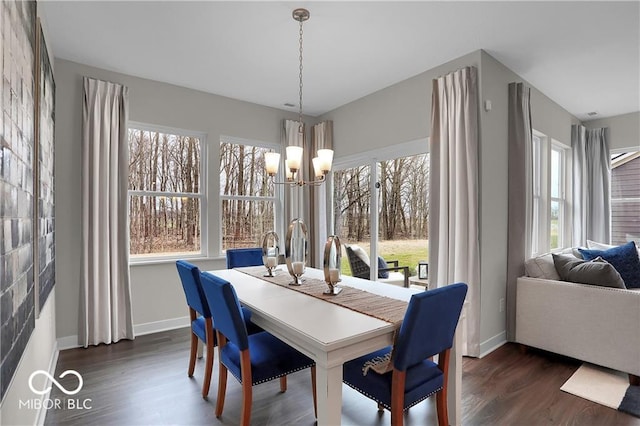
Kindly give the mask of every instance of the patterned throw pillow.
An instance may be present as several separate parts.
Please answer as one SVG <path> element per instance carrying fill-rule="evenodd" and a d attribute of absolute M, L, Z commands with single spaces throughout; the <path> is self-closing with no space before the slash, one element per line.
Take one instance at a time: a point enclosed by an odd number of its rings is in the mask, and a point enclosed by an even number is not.
<path fill-rule="evenodd" d="M 553 260 L 557 271 L 563 281 L 625 289 L 625 283 L 616 269 L 609 263 L 603 260 L 600 256 L 590 261 L 579 259 L 572 255 L 553 254 Z"/>
<path fill-rule="evenodd" d="M 599 256 L 614 266 L 614 267 L 620 274 L 627 288 L 640 288 L 640 258 L 634 241 L 605 250 L 599 250 L 579 249 L 585 260 L 592 260 Z"/>

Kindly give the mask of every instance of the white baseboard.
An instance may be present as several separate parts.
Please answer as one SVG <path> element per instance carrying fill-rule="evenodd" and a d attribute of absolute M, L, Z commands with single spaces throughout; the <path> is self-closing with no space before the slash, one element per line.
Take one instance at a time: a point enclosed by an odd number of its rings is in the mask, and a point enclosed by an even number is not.
<path fill-rule="evenodd" d="M 487 355 L 497 349 L 503 345 L 507 342 L 506 337 L 506 331 L 504 331 L 486 340 L 480 344 L 480 354 L 479 359 Z"/>
<path fill-rule="evenodd" d="M 190 326 L 189 325 L 189 317 L 187 316 L 176 318 L 140 324 L 134 325 L 134 332 L 136 336 L 138 336 L 166 331 Z"/>
<path fill-rule="evenodd" d="M 51 377 L 55 377 L 55 371 L 57 364 L 59 353 L 58 345 L 57 341 L 54 341 L 54 344 L 51 357 L 48 368 L 48 371 Z M 35 426 L 43 426 L 45 421 L 46 415 L 48 411 L 44 405 L 38 410 Z M 42 396 L 42 401 L 49 399 L 51 390 L 51 387 L 46 394 Z"/>
<path fill-rule="evenodd" d="M 73 336 L 68 336 L 57 338 L 57 343 L 58 349 L 59 351 L 80 347 L 78 343 L 78 336 L 76 335 L 71 335 Z"/>
<path fill-rule="evenodd" d="M 187 316 L 134 325 L 134 335 L 139 336 L 150 334 L 181 328 L 189 326 L 189 317 Z M 78 343 L 78 336 L 76 335 L 62 337 L 57 339 L 57 343 L 59 350 L 63 350 L 81 347 Z"/>

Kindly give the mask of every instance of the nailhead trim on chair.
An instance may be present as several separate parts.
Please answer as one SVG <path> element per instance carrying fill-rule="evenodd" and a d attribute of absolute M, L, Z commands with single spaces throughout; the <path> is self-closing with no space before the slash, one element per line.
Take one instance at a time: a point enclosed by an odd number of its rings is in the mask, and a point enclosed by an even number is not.
<path fill-rule="evenodd" d="M 391 407 L 387 404 L 381 401 L 369 394 L 363 390 L 355 386 L 348 382 L 343 382 L 352 388 L 368 397 L 384 407 L 390 411 Z M 427 399 L 441 390 L 442 390 L 442 386 L 434 391 L 416 401 L 409 405 L 403 408 L 403 412 L 415 405 Z"/>
<path fill-rule="evenodd" d="M 278 378 L 283 377 L 296 372 L 309 368 L 315 365 L 315 363 L 311 363 L 311 364 L 304 366 L 298 368 L 294 370 L 292 370 L 284 374 L 279 375 L 268 378 L 257 382 L 253 382 L 252 385 L 253 386 L 271 381 Z M 231 375 L 233 375 L 239 383 L 243 383 L 240 377 L 236 376 L 233 372 L 227 365 L 223 363 Z"/>

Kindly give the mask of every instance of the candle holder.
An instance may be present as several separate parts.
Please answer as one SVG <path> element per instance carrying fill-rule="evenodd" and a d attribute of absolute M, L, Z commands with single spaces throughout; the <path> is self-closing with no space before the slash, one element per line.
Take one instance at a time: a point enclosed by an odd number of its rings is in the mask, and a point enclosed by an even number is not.
<path fill-rule="evenodd" d="M 304 281 L 301 277 L 305 271 L 307 252 L 307 228 L 302 219 L 296 218 L 291 221 L 288 228 L 285 244 L 285 254 L 287 267 L 290 274 L 295 279 L 289 285 L 299 286 Z"/>
<path fill-rule="evenodd" d="M 277 233 L 274 231 L 269 231 L 264 234 L 262 241 L 262 255 L 263 263 L 267 270 L 267 274 L 263 275 L 265 277 L 274 277 L 274 271 L 278 264 L 279 248 L 278 244 L 279 240 Z"/>
<path fill-rule="evenodd" d="M 325 244 L 323 265 L 324 269 L 324 277 L 329 289 L 323 292 L 323 294 L 332 295 L 337 295 L 342 291 L 342 287 L 337 287 L 337 283 L 341 281 L 341 244 L 338 236 L 333 235 L 329 236 Z"/>

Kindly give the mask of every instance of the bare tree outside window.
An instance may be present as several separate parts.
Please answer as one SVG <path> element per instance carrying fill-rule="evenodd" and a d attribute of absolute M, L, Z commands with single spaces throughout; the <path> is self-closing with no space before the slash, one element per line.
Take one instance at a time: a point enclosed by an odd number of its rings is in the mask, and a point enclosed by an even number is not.
<path fill-rule="evenodd" d="M 197 137 L 158 131 L 130 128 L 128 133 L 129 137 L 129 207 L 130 253 L 133 257 L 166 256 L 188 254 L 196 254 L 201 252 L 201 231 L 202 185 L 201 181 L 202 159 L 201 140 Z"/>
<path fill-rule="evenodd" d="M 264 154 L 271 150 L 267 148 L 223 141 L 220 144 L 220 194 L 222 209 L 221 215 L 222 249 L 260 246 L 263 234 L 275 229 L 276 209 L 277 200 L 273 183 L 269 182 L 265 170 Z"/>
<path fill-rule="evenodd" d="M 379 196 L 378 224 L 379 232 L 375 239 L 370 235 L 371 215 L 371 166 L 363 166 L 335 171 L 333 176 L 334 190 L 333 212 L 335 233 L 347 244 L 357 244 L 369 252 L 370 244 L 378 243 L 378 252 L 381 257 L 399 260 L 401 264 L 410 266 L 410 270 L 414 272 L 419 261 L 428 259 L 428 231 L 429 209 L 428 196 L 429 184 L 429 154 L 420 154 L 376 163 L 379 178 L 377 191 Z M 345 256 L 343 256 L 343 273 L 349 273 Z"/>

